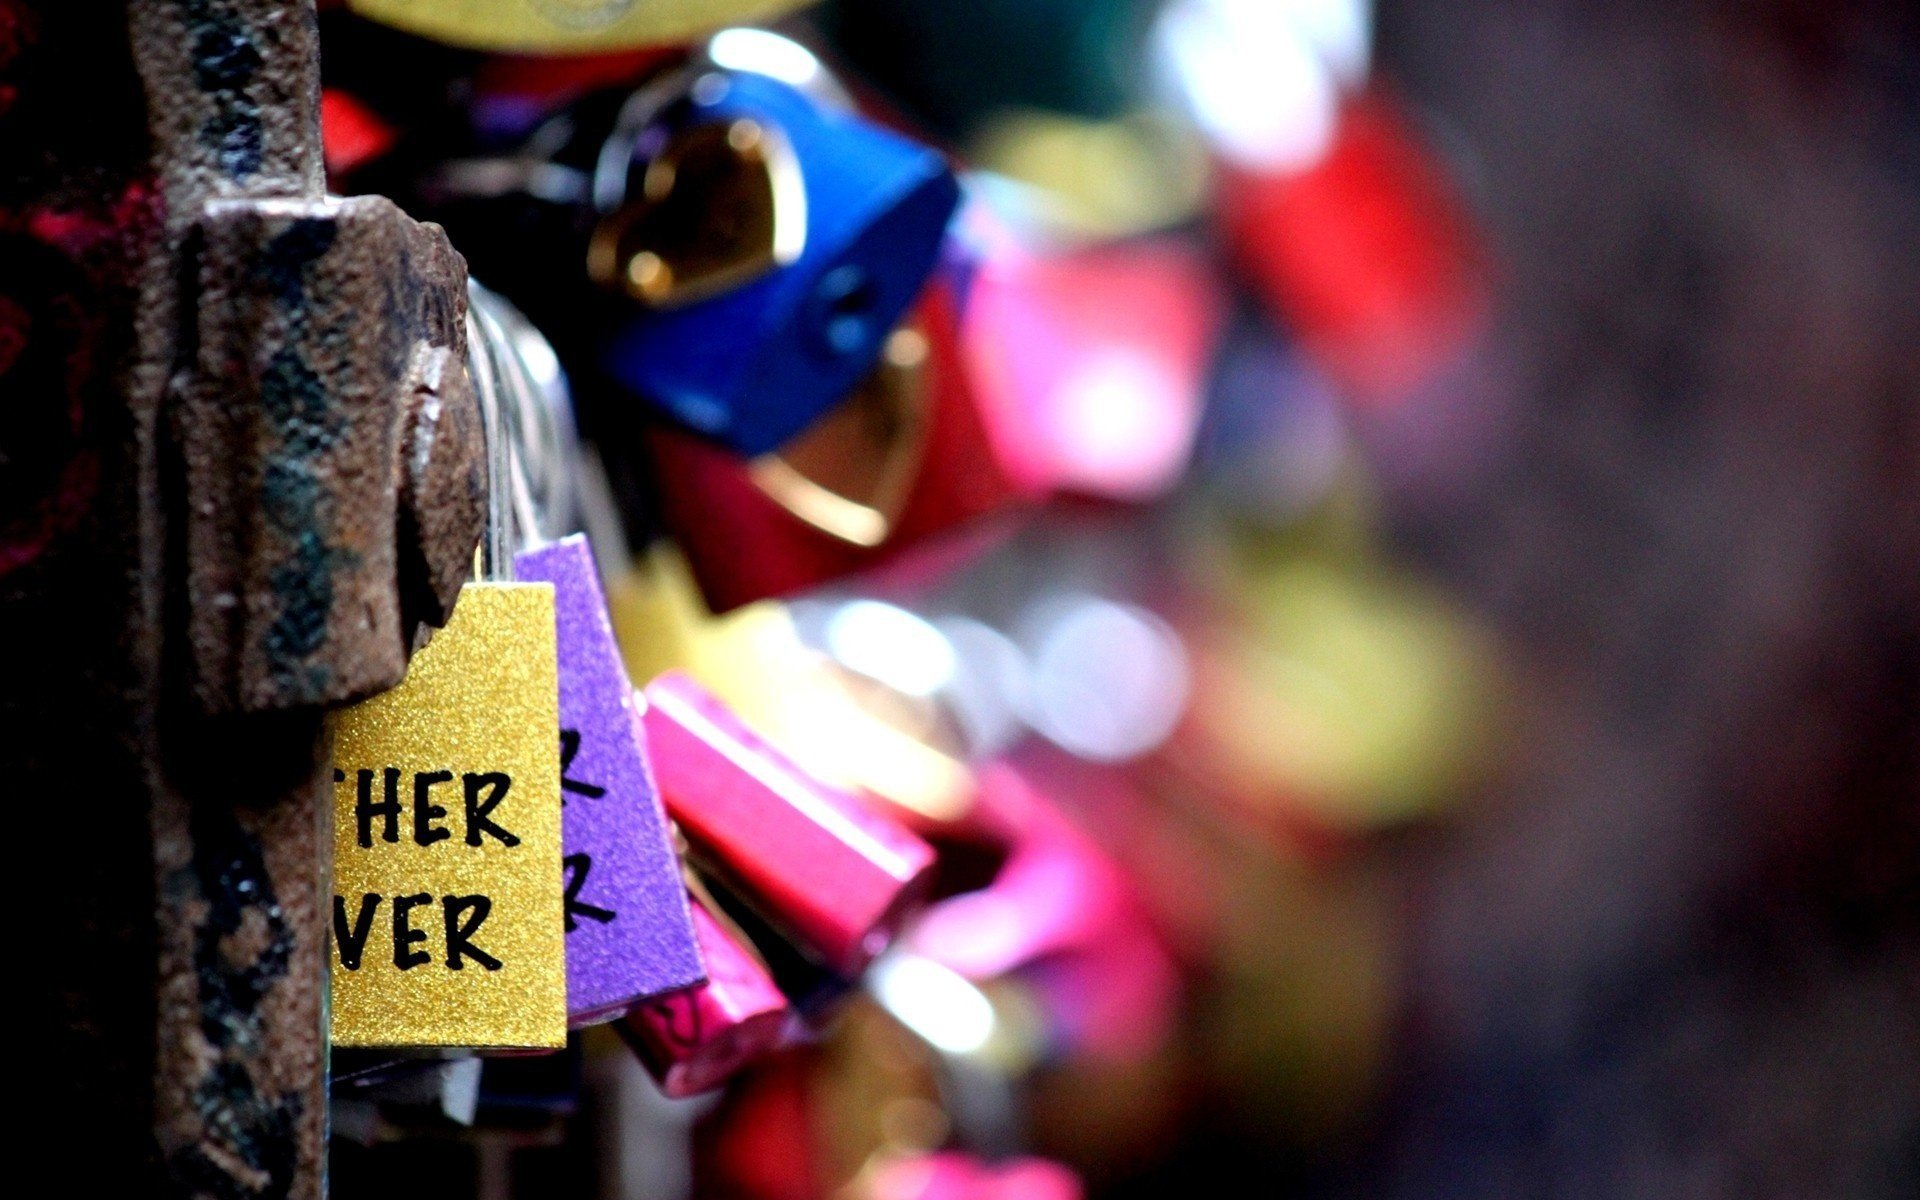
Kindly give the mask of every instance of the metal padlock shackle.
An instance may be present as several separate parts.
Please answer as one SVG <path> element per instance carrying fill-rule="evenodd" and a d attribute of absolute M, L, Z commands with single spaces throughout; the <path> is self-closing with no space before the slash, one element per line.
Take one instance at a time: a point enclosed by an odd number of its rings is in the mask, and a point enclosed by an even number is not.
<path fill-rule="evenodd" d="M 425 194 L 438 200 L 481 200 L 516 194 L 593 214 L 594 228 L 586 250 L 587 275 L 599 285 L 653 307 L 676 308 L 747 286 L 768 271 L 794 265 L 807 250 L 810 221 L 807 178 L 795 139 L 781 122 L 738 115 L 719 121 L 697 114 L 727 96 L 739 78 L 756 76 L 794 91 L 824 114 L 855 115 L 854 97 L 808 48 L 782 35 L 753 27 L 724 29 L 695 49 L 688 61 L 662 70 L 627 93 L 618 106 L 581 125 L 571 110 L 546 118 L 505 155 L 446 161 L 420 182 Z M 761 165 L 773 192 L 771 240 L 764 252 L 690 282 L 669 271 L 643 286 L 630 281 L 619 243 L 630 218 L 659 198 L 651 189 L 671 190 L 689 148 L 683 135 L 694 135 L 693 158 L 701 158 L 698 133 L 725 138 L 724 152 Z"/>
<path fill-rule="evenodd" d="M 597 159 L 588 193 L 595 209 L 604 215 L 617 209 L 626 199 L 626 177 L 635 152 L 647 132 L 674 104 L 698 95 L 703 80 L 727 71 L 766 75 L 794 88 L 824 108 L 845 113 L 856 110 L 852 94 L 810 50 L 791 38 L 766 30 L 742 27 L 719 31 L 699 48 L 690 61 L 643 84 L 623 105 Z"/>
<path fill-rule="evenodd" d="M 578 491 L 579 449 L 566 379 L 554 351 L 536 327 L 505 299 L 470 279 L 467 321 L 468 368 L 481 410 L 489 485 L 486 535 L 481 544 L 481 572 L 486 579 L 510 578 L 513 554 L 531 545 L 555 540 L 571 530 L 580 501 Z"/>
<path fill-rule="evenodd" d="M 765 75 L 797 90 L 820 107 L 848 113 L 855 110 L 851 91 L 803 44 L 770 30 L 741 28 L 721 30 L 702 44 L 685 63 L 642 84 L 622 106 L 594 164 L 588 195 L 597 213 L 610 213 L 626 202 L 628 171 L 640 142 L 669 109 L 690 97 L 698 101 L 705 78 L 723 82 L 726 71 Z"/>
<path fill-rule="evenodd" d="M 795 88 L 825 108 L 848 113 L 856 108 L 851 93 L 811 51 L 792 39 L 766 30 L 742 27 L 722 30 L 696 48 L 687 62 L 665 69 L 638 85 L 621 106 L 595 157 L 591 172 L 550 162 L 548 157 L 577 132 L 570 114 L 560 113 L 539 123 L 510 154 L 446 160 L 426 181 L 431 189 L 462 199 L 485 199 L 518 192 L 555 204 L 586 204 L 603 215 L 617 209 L 625 197 L 624 176 L 629 158 L 647 130 L 677 103 L 687 99 L 698 80 L 710 74 L 732 71 L 767 75 Z"/>

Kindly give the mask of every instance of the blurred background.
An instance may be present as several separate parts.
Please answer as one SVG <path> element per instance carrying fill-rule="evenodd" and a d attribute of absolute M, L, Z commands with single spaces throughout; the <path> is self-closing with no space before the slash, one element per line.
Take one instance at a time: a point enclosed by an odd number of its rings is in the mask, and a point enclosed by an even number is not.
<path fill-rule="evenodd" d="M 967 388 L 968 427 L 871 403 L 781 446 L 777 468 L 853 498 L 886 539 L 926 524 L 899 553 L 794 558 L 709 486 L 712 449 L 647 417 L 588 346 L 607 319 L 537 220 L 435 192 L 433 164 L 532 138 L 596 89 L 637 87 L 669 51 L 551 59 L 451 49 L 333 8 L 322 15 L 335 188 L 384 192 L 446 225 L 475 271 L 553 340 L 605 504 L 583 504 L 634 680 L 686 668 L 803 766 L 916 829 L 942 852 L 935 898 L 858 986 L 842 986 L 810 1034 L 702 1098 L 668 1100 L 604 1028 L 554 1058 L 488 1060 L 467 1122 L 336 1084 L 336 1194 L 887 1200 L 1191 1195 L 1912 1197 L 1920 1194 L 1920 12 L 1895 0 L 1381 0 L 832 0 L 707 47 L 714 60 L 812 82 L 952 157 L 964 190 L 936 276 L 953 300 L 886 344 L 905 379 L 927 359 Z"/>

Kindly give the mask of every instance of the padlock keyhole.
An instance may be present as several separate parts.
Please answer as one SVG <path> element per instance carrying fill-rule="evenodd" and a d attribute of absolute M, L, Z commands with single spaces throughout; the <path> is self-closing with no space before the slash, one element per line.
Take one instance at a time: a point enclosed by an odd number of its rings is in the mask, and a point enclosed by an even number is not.
<path fill-rule="evenodd" d="M 877 289 L 869 273 L 858 265 L 846 264 L 829 271 L 822 279 L 816 291 L 816 309 L 819 315 L 819 329 L 828 349 L 836 356 L 844 357 L 857 355 L 871 347 L 875 340 L 873 315 L 879 300 Z"/>

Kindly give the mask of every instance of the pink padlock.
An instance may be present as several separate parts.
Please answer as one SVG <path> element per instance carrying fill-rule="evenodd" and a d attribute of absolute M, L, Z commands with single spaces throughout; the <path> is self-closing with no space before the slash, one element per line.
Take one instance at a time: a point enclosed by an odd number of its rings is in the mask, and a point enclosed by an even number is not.
<path fill-rule="evenodd" d="M 789 1006 L 763 965 L 695 899 L 691 905 L 695 936 L 709 976 L 706 983 L 645 1002 L 632 1009 L 620 1023 L 621 1030 L 668 1097 L 684 1098 L 717 1088 L 744 1067 L 782 1044 L 789 1021 Z"/>
<path fill-rule="evenodd" d="M 948 1151 L 902 1156 L 878 1164 L 870 1177 L 867 1194 L 877 1200 L 1083 1200 L 1084 1188 L 1078 1177 L 1068 1168 L 1046 1159 L 1019 1157 L 991 1163 L 962 1152 Z"/>
<path fill-rule="evenodd" d="M 850 979 L 881 951 L 928 888 L 935 854 L 925 842 L 898 824 L 862 806 L 858 799 L 816 780 L 760 738 L 705 689 L 683 674 L 671 671 L 645 688 L 645 723 L 658 786 L 669 812 L 687 835 L 694 854 L 723 874 L 743 898 L 831 969 Z"/>

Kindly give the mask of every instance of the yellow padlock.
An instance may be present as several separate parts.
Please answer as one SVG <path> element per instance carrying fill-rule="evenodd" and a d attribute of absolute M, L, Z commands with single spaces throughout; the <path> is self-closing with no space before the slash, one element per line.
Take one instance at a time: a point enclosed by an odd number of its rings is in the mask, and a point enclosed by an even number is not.
<path fill-rule="evenodd" d="M 610 51 L 686 41 L 735 23 L 764 21 L 802 6 L 808 0 L 350 0 L 350 8 L 367 18 L 452 45 L 495 51 L 564 52 Z"/>
<path fill-rule="evenodd" d="M 467 583 L 449 624 L 415 655 L 401 686 L 341 711 L 334 720 L 335 860 L 332 905 L 332 1038 L 337 1046 L 457 1046 L 503 1048 L 559 1048 L 566 1042 L 566 1001 L 555 614 L 551 583 Z"/>

